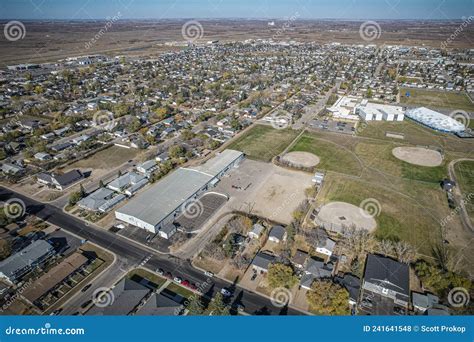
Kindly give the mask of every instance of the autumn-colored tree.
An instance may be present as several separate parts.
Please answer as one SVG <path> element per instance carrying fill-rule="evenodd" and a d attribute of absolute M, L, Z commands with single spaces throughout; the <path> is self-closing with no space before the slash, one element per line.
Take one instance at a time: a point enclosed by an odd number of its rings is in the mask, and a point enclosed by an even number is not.
<path fill-rule="evenodd" d="M 294 271 L 291 266 L 279 263 L 275 263 L 270 265 L 268 271 L 268 280 L 270 287 L 275 288 L 281 287 L 290 288 L 294 286 L 298 282 L 298 278 L 294 273 Z"/>
<path fill-rule="evenodd" d="M 339 286 L 328 280 L 314 281 L 309 292 L 307 292 L 307 299 L 310 306 L 310 310 L 316 313 L 324 315 L 347 315 L 350 313 L 349 302 L 349 295 L 346 289 Z"/>

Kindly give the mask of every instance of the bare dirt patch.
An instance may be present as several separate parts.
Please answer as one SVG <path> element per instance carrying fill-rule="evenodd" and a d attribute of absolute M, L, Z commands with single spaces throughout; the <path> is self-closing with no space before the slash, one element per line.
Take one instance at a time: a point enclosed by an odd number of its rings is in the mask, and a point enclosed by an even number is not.
<path fill-rule="evenodd" d="M 392 154 L 397 158 L 408 163 L 421 166 L 431 167 L 435 167 L 441 165 L 443 159 L 441 154 L 437 151 L 425 148 L 417 147 L 397 147 L 392 150 Z"/>
<path fill-rule="evenodd" d="M 307 152 L 293 151 L 295 152 L 290 152 L 284 155 L 282 159 L 287 162 L 297 166 L 304 167 L 313 167 L 319 164 L 320 160 L 319 157 L 311 153 Z"/>
<path fill-rule="evenodd" d="M 344 202 L 331 202 L 321 207 L 319 211 L 317 218 L 326 224 L 331 224 L 337 226 L 342 226 L 349 227 L 353 225 L 357 228 L 372 231 L 376 228 L 376 220 L 367 213 L 364 214 L 364 210 L 352 204 Z"/>

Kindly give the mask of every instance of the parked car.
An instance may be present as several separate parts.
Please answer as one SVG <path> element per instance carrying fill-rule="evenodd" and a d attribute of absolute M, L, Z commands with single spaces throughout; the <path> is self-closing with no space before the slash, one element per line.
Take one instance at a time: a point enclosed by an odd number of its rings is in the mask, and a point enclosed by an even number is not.
<path fill-rule="evenodd" d="M 188 280 L 183 280 L 181 283 L 181 285 L 189 287 L 190 284 Z"/>
<path fill-rule="evenodd" d="M 89 284 L 85 286 L 81 289 L 81 292 L 84 292 L 88 290 L 92 285 L 93 284 Z"/>
<path fill-rule="evenodd" d="M 158 268 L 156 271 L 156 273 L 158 273 L 160 275 L 164 275 L 164 270 L 162 268 Z"/>
<path fill-rule="evenodd" d="M 207 276 L 212 278 L 214 275 L 212 272 L 206 271 L 203 273 Z"/>
<path fill-rule="evenodd" d="M 172 275 L 171 272 L 166 272 L 166 275 L 165 276 L 170 279 L 172 279 Z"/>
<path fill-rule="evenodd" d="M 59 308 L 59 309 L 53 311 L 50 315 L 57 315 L 63 311 L 63 308 Z"/>
<path fill-rule="evenodd" d="M 92 300 L 89 300 L 85 302 L 81 305 L 81 308 L 85 308 L 92 303 Z"/>
<path fill-rule="evenodd" d="M 222 288 L 221 290 L 221 294 L 226 297 L 230 297 L 232 296 L 232 292 L 225 288 Z"/>
<path fill-rule="evenodd" d="M 181 284 L 182 282 L 182 278 L 178 277 L 174 277 L 174 279 L 173 280 L 178 283 Z"/>

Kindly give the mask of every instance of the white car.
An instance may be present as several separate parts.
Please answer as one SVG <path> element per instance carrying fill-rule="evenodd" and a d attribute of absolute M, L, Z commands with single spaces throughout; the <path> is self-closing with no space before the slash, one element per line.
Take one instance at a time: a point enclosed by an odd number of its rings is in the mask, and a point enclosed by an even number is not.
<path fill-rule="evenodd" d="M 221 291 L 220 291 L 223 296 L 228 297 L 232 296 L 232 293 L 228 290 L 226 288 L 222 288 Z"/>
<path fill-rule="evenodd" d="M 174 277 L 174 279 L 173 279 L 176 283 L 180 284 L 182 281 L 183 280 L 179 277 Z"/>
<path fill-rule="evenodd" d="M 212 272 L 206 271 L 203 273 L 207 276 L 212 278 L 214 275 Z"/>

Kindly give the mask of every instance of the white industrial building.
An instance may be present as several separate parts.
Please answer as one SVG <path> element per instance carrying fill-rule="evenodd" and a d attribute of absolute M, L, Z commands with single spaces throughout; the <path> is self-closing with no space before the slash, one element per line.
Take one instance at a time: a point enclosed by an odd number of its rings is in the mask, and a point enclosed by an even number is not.
<path fill-rule="evenodd" d="M 366 121 L 404 121 L 404 111 L 401 106 L 397 106 L 385 104 L 368 102 L 368 99 L 362 99 L 359 97 L 343 96 L 338 99 L 334 105 L 328 108 L 335 119 L 352 120 L 358 121 L 361 118 Z"/>
<path fill-rule="evenodd" d="M 162 228 L 166 230 L 180 214 L 183 204 L 195 198 L 216 184 L 224 174 L 237 165 L 245 157 L 242 152 L 227 149 L 222 152 L 198 167 L 190 168 L 180 168 L 170 174 L 120 208 L 115 211 L 115 218 L 134 226 L 145 229 L 154 233 L 159 233 Z M 170 238 L 170 234 L 159 234 L 166 238 Z"/>
<path fill-rule="evenodd" d="M 402 107 L 398 106 L 383 104 L 375 103 L 371 103 L 366 100 L 363 100 L 360 105 L 356 106 L 355 113 L 360 116 L 363 120 L 368 121 L 404 121 L 404 112 Z"/>
<path fill-rule="evenodd" d="M 406 116 L 415 121 L 423 125 L 438 131 L 450 133 L 455 133 L 465 131 L 466 129 L 465 125 L 452 118 L 451 117 L 424 107 L 421 107 L 412 109 L 406 111 Z"/>

